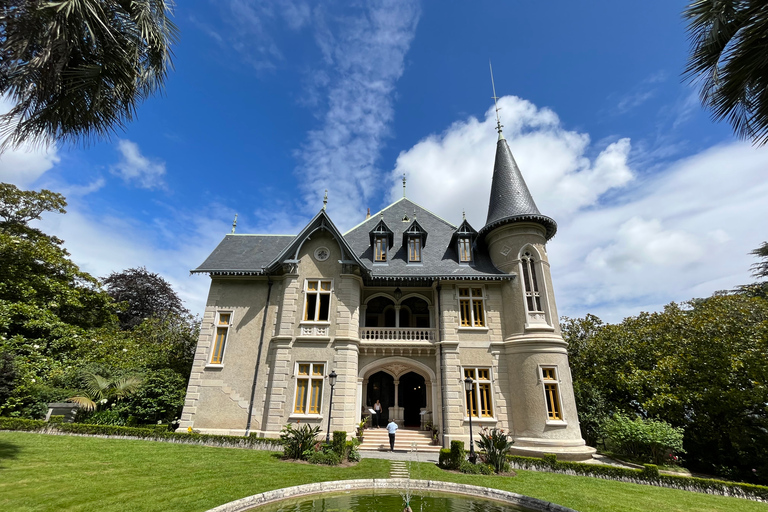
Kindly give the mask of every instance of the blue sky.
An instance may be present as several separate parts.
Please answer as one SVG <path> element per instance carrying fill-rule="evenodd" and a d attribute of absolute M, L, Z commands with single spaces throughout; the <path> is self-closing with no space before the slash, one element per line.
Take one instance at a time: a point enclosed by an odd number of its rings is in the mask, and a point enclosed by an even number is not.
<path fill-rule="evenodd" d="M 750 251 L 766 239 L 768 151 L 734 139 L 727 124 L 714 124 L 698 104 L 696 87 L 681 80 L 688 49 L 681 2 L 654 0 L 638 5 L 621 2 L 447 2 L 396 0 L 351 3 L 292 0 L 180 1 L 174 17 L 182 32 L 165 93 L 142 104 L 136 121 L 111 139 L 85 147 L 23 148 L 0 156 L 0 178 L 26 188 L 51 188 L 68 196 L 69 214 L 43 218 L 42 227 L 62 238 L 78 265 L 97 276 L 142 265 L 169 278 L 194 313 L 202 313 L 209 278 L 188 275 L 229 231 L 235 212 L 239 215 L 237 232 L 294 233 L 322 206 L 323 191 L 328 189 L 330 215 L 343 230 L 402 195 L 401 174 L 408 175 L 408 197 L 457 225 L 464 210 L 475 229 L 484 225 L 496 141 L 488 64 L 492 60 L 505 134 L 541 211 L 557 220 L 560 230 L 548 247 L 560 315 L 577 316 L 592 313 L 610 321 L 749 282 Z"/>

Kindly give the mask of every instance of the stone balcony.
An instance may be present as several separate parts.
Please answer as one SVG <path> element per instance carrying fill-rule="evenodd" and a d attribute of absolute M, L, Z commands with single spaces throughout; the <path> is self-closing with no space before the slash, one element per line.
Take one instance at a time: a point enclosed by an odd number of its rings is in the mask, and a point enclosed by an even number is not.
<path fill-rule="evenodd" d="M 361 327 L 359 335 L 361 341 L 376 342 L 427 342 L 434 343 L 436 340 L 436 329 L 432 328 L 418 328 L 372 327 Z"/>

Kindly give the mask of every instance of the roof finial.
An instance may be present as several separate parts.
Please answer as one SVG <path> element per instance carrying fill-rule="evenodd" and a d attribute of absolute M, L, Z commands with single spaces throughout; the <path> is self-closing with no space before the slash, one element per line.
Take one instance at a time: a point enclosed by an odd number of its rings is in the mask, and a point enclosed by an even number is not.
<path fill-rule="evenodd" d="M 236 227 L 237 223 L 237 219 L 238 215 L 236 213 L 234 219 L 232 226 L 231 234 L 235 234 Z"/>
<path fill-rule="evenodd" d="M 417 215 L 416 208 L 414 208 L 413 213 L 413 218 L 415 222 L 417 219 Z"/>
<path fill-rule="evenodd" d="M 328 201 L 328 192 L 326 188 L 323 203 L 323 210 L 326 210 L 327 205 Z"/>
<path fill-rule="evenodd" d="M 466 214 L 464 209 L 462 213 L 463 219 L 464 220 L 466 220 Z"/>
<path fill-rule="evenodd" d="M 489 64 L 491 76 L 493 92 L 493 96 L 492 99 L 494 99 L 495 107 L 497 122 L 497 131 L 499 135 L 499 140 L 504 139 L 502 132 L 502 128 L 503 126 L 500 122 L 499 112 L 500 108 L 498 106 L 497 100 L 499 99 L 496 95 L 491 62 L 489 59 Z"/>
<path fill-rule="evenodd" d="M 403 182 L 403 198 L 407 197 L 406 196 L 406 175 L 407 174 L 403 173 L 402 184 Z"/>

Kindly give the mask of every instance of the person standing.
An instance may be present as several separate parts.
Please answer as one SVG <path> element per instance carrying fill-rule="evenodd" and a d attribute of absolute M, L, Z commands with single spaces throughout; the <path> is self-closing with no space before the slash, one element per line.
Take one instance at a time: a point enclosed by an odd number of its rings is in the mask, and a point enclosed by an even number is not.
<path fill-rule="evenodd" d="M 375 405 L 374 403 L 374 408 L 376 419 L 376 428 L 378 428 L 382 425 L 380 425 L 381 421 L 382 405 L 381 405 L 379 400 L 376 400 Z"/>
<path fill-rule="evenodd" d="M 392 419 L 386 427 L 389 435 L 390 447 L 390 451 L 394 451 L 395 439 L 395 434 L 398 429 L 398 425 Z"/>

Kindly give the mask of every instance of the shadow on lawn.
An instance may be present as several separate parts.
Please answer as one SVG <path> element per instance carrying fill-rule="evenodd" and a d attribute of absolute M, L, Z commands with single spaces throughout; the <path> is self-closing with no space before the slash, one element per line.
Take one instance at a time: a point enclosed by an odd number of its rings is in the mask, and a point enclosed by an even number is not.
<path fill-rule="evenodd" d="M 0 441 L 0 470 L 3 466 L 3 461 L 7 459 L 15 459 L 20 451 L 20 447 L 12 443 L 4 441 Z"/>

